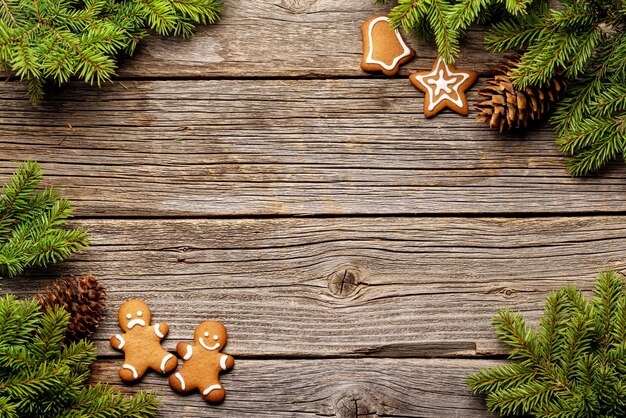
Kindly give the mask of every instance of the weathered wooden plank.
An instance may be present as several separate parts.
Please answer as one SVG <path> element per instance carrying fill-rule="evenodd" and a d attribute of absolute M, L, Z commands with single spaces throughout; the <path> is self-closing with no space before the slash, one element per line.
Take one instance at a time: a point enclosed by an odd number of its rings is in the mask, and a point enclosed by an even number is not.
<path fill-rule="evenodd" d="M 248 78 L 269 77 L 315 77 L 368 76 L 360 68 L 362 49 L 360 26 L 362 22 L 374 14 L 385 13 L 388 7 L 376 6 L 373 0 L 352 0 L 348 1 L 324 0 L 227 0 L 222 22 L 217 25 L 200 28 L 196 35 L 188 40 L 151 36 L 141 42 L 137 52 L 133 57 L 122 62 L 118 72 L 121 77 L 244 77 Z M 483 51 L 483 30 L 472 30 L 463 44 L 459 64 L 483 72 L 490 70 L 501 61 L 500 57 Z M 409 71 L 431 68 L 437 52 L 431 43 L 418 43 L 412 36 L 405 36 L 417 51 L 417 58 L 401 69 L 401 75 L 407 75 Z"/>
<path fill-rule="evenodd" d="M 405 80 L 371 79 L 346 79 L 338 80 L 236 80 L 127 82 L 100 91 L 75 85 L 47 101 L 33 107 L 24 96 L 23 87 L 11 82 L 0 91 L 0 175 L 8 175 L 15 167 L 14 161 L 30 158 L 44 162 L 51 184 L 60 187 L 67 196 L 78 203 L 78 215 L 120 216 L 350 214 L 409 214 L 590 212 L 623 212 L 626 208 L 624 170 L 622 166 L 591 180 L 568 177 L 548 126 L 523 136 L 502 136 L 456 114 L 445 114 L 428 121 L 422 116 L 422 96 Z"/>
<path fill-rule="evenodd" d="M 323 360 L 236 360 L 235 370 L 222 375 L 222 381 L 228 393 L 225 402 L 215 407 L 207 404 L 196 394 L 185 396 L 178 395 L 167 386 L 167 379 L 154 374 L 148 374 L 142 383 L 131 387 L 123 386 L 117 375 L 120 360 L 99 360 L 94 367 L 92 380 L 108 382 L 119 387 L 124 391 L 131 392 L 142 389 L 155 391 L 161 398 L 160 416 L 193 417 L 204 416 L 219 417 L 261 416 L 276 417 L 332 416 L 343 418 L 397 416 L 426 418 L 461 417 L 465 418 L 493 416 L 486 412 L 483 399 L 471 395 L 466 388 L 465 382 L 468 374 L 482 367 L 492 367 L 503 362 L 482 360 L 394 359 L 327 359 Z"/>
<path fill-rule="evenodd" d="M 598 271 L 609 268 L 623 270 L 626 266 L 626 217 L 553 218 L 510 219 L 414 218 L 179 220 L 84 220 L 79 223 L 93 232 L 94 247 L 58 269 L 64 272 L 96 274 L 109 290 L 111 308 L 97 337 L 100 354 L 115 354 L 108 344 L 109 336 L 119 332 L 115 311 L 121 302 L 132 297 L 144 297 L 153 307 L 155 320 L 169 322 L 171 331 L 165 346 L 172 350 L 178 341 L 191 338 L 196 325 L 210 317 L 226 323 L 230 334 L 229 351 L 240 357 L 276 356 L 291 357 L 366 356 L 386 357 L 423 356 L 476 356 L 506 353 L 491 332 L 491 320 L 497 309 L 505 306 L 523 312 L 534 322 L 540 314 L 547 291 L 572 283 L 589 290 Z M 51 280 L 48 272 L 45 277 L 3 280 L 3 290 L 31 295 Z"/>

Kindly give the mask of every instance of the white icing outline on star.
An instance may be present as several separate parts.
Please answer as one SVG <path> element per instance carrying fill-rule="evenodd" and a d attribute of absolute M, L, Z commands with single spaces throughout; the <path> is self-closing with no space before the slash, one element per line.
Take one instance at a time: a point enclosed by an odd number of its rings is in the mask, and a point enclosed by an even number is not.
<path fill-rule="evenodd" d="M 440 72 L 443 71 L 448 78 L 460 76 L 460 80 L 455 83 L 451 90 L 457 95 L 457 99 L 453 99 L 448 93 L 447 89 L 444 89 L 445 93 L 440 96 L 433 102 L 429 102 L 428 110 L 431 111 L 440 103 L 444 100 L 448 100 L 463 110 L 464 106 L 461 94 L 458 89 L 466 80 L 470 78 L 470 75 L 465 73 L 453 73 L 445 62 L 439 57 L 436 66 L 430 73 L 423 75 L 415 75 L 415 79 L 428 90 L 431 97 L 435 98 L 436 96 L 435 92 L 441 89 L 437 81 L 442 78 Z M 424 79 L 430 77 L 434 77 L 439 75 L 439 78 L 433 83 L 437 85 L 437 90 L 433 91 L 431 84 Z M 440 67 L 443 63 L 443 68 Z"/>
<path fill-rule="evenodd" d="M 366 59 L 366 63 L 371 64 L 377 64 L 389 71 L 393 70 L 394 68 L 401 59 L 407 56 L 411 55 L 411 51 L 404 41 L 400 34 L 398 30 L 393 30 L 396 36 L 403 48 L 403 53 L 395 58 L 391 65 L 389 65 L 381 61 L 373 59 L 373 28 L 377 22 L 390 20 L 385 16 L 381 16 L 371 21 L 368 29 L 369 47 L 369 51 L 368 55 Z"/>

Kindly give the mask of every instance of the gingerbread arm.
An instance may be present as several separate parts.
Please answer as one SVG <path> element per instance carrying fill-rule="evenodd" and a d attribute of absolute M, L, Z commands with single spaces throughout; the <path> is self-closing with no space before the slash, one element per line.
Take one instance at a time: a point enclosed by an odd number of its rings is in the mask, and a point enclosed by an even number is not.
<path fill-rule="evenodd" d="M 190 344 L 185 342 L 179 342 L 177 345 L 176 350 L 179 355 L 183 360 L 187 360 L 191 358 L 193 354 L 193 345 Z"/>
<path fill-rule="evenodd" d="M 162 340 L 169 331 L 169 326 L 165 323 L 158 323 L 154 324 L 153 329 L 156 335 Z"/>
<path fill-rule="evenodd" d="M 116 336 L 111 337 L 110 342 L 113 348 L 120 350 L 125 346 L 126 342 L 123 336 L 119 334 L 114 335 Z"/>
<path fill-rule="evenodd" d="M 228 370 L 234 367 L 234 359 L 233 357 L 229 355 L 223 354 L 220 358 L 220 366 L 222 370 Z"/>

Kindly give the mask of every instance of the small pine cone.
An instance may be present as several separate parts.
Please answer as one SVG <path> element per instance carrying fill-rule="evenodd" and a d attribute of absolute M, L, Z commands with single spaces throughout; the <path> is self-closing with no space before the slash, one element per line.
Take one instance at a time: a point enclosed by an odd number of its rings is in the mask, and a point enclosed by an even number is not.
<path fill-rule="evenodd" d="M 42 310 L 55 306 L 61 306 L 70 313 L 70 322 L 67 331 L 66 339 L 68 343 L 91 337 L 96 331 L 103 316 L 106 306 L 106 293 L 104 287 L 98 283 L 97 279 L 91 275 L 87 274 L 78 279 L 74 277 L 65 277 L 55 282 L 47 288 L 45 293 L 37 295 L 36 298 L 42 306 Z"/>
<path fill-rule="evenodd" d="M 511 78 L 513 69 L 517 66 L 519 57 L 512 58 L 500 69 L 493 71 L 494 77 L 487 80 L 487 86 L 478 91 L 478 95 L 488 98 L 474 106 L 481 113 L 475 118 L 479 121 L 489 123 L 490 128 L 497 128 L 502 133 L 515 129 L 522 129 L 527 127 L 530 122 L 537 122 L 547 115 L 553 108 L 564 92 L 566 85 L 564 78 L 558 75 L 541 88 L 532 86 L 527 87 L 522 91 L 515 89 Z"/>

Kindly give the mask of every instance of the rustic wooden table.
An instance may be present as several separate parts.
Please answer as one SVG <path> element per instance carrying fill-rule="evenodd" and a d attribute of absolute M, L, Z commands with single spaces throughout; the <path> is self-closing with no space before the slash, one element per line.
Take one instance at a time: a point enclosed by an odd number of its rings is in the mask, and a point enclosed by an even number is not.
<path fill-rule="evenodd" d="M 162 416 L 358 416 L 485 417 L 484 403 L 467 392 L 464 379 L 470 371 L 502 362 L 504 351 L 491 332 L 490 319 L 498 307 L 509 306 L 537 320 L 546 292 L 569 282 L 588 290 L 597 270 L 626 267 L 625 167 L 613 166 L 599 178 L 573 179 L 567 175 L 549 127 L 505 138 L 451 112 L 428 121 L 422 117 L 422 96 L 407 81 L 408 71 L 430 68 L 436 51 L 414 43 L 419 55 L 394 78 L 372 77 L 359 71 L 361 48 L 359 23 L 380 10 L 371 0 L 230 0 L 221 24 L 203 29 L 190 41 L 150 38 L 120 70 L 120 79 L 99 89 L 75 83 L 54 93 L 44 102 L 31 106 L 22 84 L 11 80 L 0 88 L 0 173 L 4 180 L 16 167 L 16 160 L 35 159 L 44 164 L 48 182 L 77 204 L 75 223 L 92 231 L 94 246 L 45 277 L 3 281 L 3 290 L 26 295 L 40 291 L 53 275 L 92 272 L 108 287 L 111 307 L 96 341 L 100 357 L 93 378 L 118 385 L 119 354 L 108 346 L 108 337 L 117 332 L 115 312 L 122 300 L 143 297 L 152 305 L 155 319 L 171 324 L 166 348 L 173 349 L 177 341 L 190 339 L 196 324 L 208 318 L 224 321 L 231 335 L 226 351 L 236 356 L 236 368 L 222 378 L 229 395 L 221 406 L 209 406 L 197 395 L 181 397 L 168 389 L 166 379 L 151 374 L 140 384 L 122 390 L 153 389 L 162 396 Z M 500 60 L 481 52 L 481 32 L 471 32 L 458 65 L 485 73 Z"/>

